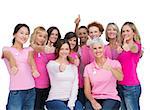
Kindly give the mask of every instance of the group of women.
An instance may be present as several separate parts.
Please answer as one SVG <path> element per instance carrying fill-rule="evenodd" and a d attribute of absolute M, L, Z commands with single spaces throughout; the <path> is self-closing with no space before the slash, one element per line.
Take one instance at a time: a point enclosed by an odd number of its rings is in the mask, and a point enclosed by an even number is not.
<path fill-rule="evenodd" d="M 100 37 L 104 31 L 103 25 L 97 22 L 93 22 L 85 26 L 79 26 L 80 20 L 79 16 L 75 21 L 76 26 L 75 28 L 75 32 L 67 32 L 63 38 L 63 40 L 58 28 L 53 26 L 46 30 L 41 26 L 36 27 L 31 35 L 29 47 L 23 47 L 29 38 L 30 32 L 28 25 L 24 24 L 17 24 L 12 35 L 14 36 L 12 47 L 3 47 L 3 54 L 2 58 L 4 59 L 10 75 L 10 90 L 6 110 L 45 110 L 46 107 L 49 110 L 120 110 L 140 110 L 139 97 L 140 99 L 141 89 L 140 82 L 136 71 L 139 60 L 142 56 L 141 41 L 140 36 L 135 26 L 132 22 L 125 22 L 121 28 L 121 32 L 115 23 L 109 23 L 106 28 L 105 33 L 108 44 L 104 44 Z"/>

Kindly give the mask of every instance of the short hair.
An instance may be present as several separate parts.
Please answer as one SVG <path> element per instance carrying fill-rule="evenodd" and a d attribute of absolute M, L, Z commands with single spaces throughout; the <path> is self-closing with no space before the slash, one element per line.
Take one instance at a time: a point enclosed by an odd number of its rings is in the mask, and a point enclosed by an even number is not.
<path fill-rule="evenodd" d="M 88 34 L 88 28 L 85 26 L 80 26 L 78 29 L 78 30 L 83 29 L 85 29 L 87 32 Z"/>
<path fill-rule="evenodd" d="M 100 39 L 102 38 L 95 38 L 91 40 L 90 39 L 89 44 L 91 48 L 94 44 L 99 44 L 103 46 L 104 46 L 104 44 L 102 40 Z"/>
<path fill-rule="evenodd" d="M 93 22 L 89 24 L 88 23 L 87 29 L 88 27 L 88 31 L 90 27 L 94 26 L 98 28 L 101 33 L 103 33 L 104 30 L 103 25 L 95 21 Z"/>
<path fill-rule="evenodd" d="M 37 27 L 36 27 L 31 35 L 30 42 L 31 43 L 33 43 L 35 41 L 36 37 L 39 32 L 45 32 L 46 39 L 44 44 L 46 44 L 48 38 L 47 33 L 44 27 L 40 26 L 39 26 Z"/>

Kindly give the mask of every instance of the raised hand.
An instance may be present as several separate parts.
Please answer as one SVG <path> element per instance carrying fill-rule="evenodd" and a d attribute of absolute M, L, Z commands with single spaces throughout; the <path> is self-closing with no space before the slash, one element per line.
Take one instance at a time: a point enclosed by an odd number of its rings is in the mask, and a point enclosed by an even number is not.
<path fill-rule="evenodd" d="M 110 64 L 107 62 L 105 62 L 103 66 L 103 69 L 110 71 L 111 71 L 111 67 L 112 68 Z"/>
<path fill-rule="evenodd" d="M 65 71 L 66 67 L 66 65 L 67 64 L 63 63 L 61 64 L 60 64 L 59 68 L 60 72 L 61 72 Z"/>
<path fill-rule="evenodd" d="M 121 53 L 123 50 L 119 44 L 120 43 L 116 42 L 117 50 L 118 53 Z"/>
<path fill-rule="evenodd" d="M 54 53 L 55 52 L 55 48 L 54 45 L 53 47 L 54 43 L 51 43 L 49 40 L 48 43 L 45 47 L 45 52 L 48 53 Z"/>
<path fill-rule="evenodd" d="M 77 25 L 79 25 L 81 18 L 80 20 L 80 15 L 77 15 L 79 16 L 75 19 L 74 23 Z"/>

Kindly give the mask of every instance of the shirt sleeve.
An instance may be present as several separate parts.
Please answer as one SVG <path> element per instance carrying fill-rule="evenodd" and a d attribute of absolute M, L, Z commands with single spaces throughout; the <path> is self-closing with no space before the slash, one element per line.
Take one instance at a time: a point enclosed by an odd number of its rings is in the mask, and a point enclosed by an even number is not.
<path fill-rule="evenodd" d="M 75 65 L 71 66 L 73 67 L 74 75 L 74 80 L 72 86 L 72 90 L 68 103 L 68 107 L 71 108 L 75 106 L 75 103 L 77 99 L 78 89 L 78 70 L 76 66 Z"/>
<path fill-rule="evenodd" d="M 112 67 L 115 68 L 121 68 L 121 65 L 119 61 L 115 60 L 113 60 L 112 63 Z"/>
<path fill-rule="evenodd" d="M 4 58 L 3 53 L 5 51 L 10 51 L 10 48 L 8 47 L 3 47 L 2 50 L 2 54 L 1 58 L 3 59 Z"/>
<path fill-rule="evenodd" d="M 34 50 L 31 46 L 27 48 L 29 49 L 27 50 L 31 51 L 35 51 Z"/>

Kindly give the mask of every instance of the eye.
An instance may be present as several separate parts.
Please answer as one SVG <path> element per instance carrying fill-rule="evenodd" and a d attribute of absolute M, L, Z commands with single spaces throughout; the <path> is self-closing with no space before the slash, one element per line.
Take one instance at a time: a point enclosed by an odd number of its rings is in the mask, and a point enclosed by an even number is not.
<path fill-rule="evenodd" d="M 97 47 L 100 49 L 102 49 L 102 47 Z"/>
<path fill-rule="evenodd" d="M 123 29 L 122 33 L 126 32 L 124 31 Z"/>

